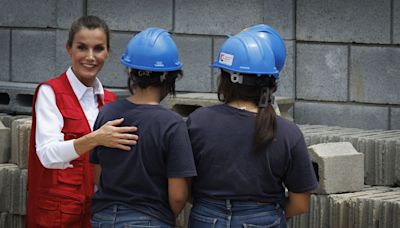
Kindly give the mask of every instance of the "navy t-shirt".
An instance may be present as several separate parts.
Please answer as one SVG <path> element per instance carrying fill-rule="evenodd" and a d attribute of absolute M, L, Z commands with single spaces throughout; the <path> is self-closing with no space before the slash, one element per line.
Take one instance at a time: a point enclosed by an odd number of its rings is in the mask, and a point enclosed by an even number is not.
<path fill-rule="evenodd" d="M 255 128 L 256 114 L 229 106 L 225 104 L 196 109 L 189 117 L 187 123 L 196 165 L 198 176 L 193 179 L 192 191 L 195 198 L 203 198 L 247 200 L 284 203 L 284 184 L 290 192 L 298 193 L 309 192 L 317 187 L 318 183 L 310 161 L 303 135 L 295 124 L 277 116 L 277 128 L 276 135 L 272 142 L 266 146 L 264 151 L 256 153 L 252 151 Z"/>
<path fill-rule="evenodd" d="M 122 126 L 137 126 L 139 139 L 137 143 L 130 151 L 101 147 L 95 148 L 90 155 L 90 162 L 101 165 L 102 170 L 99 189 L 93 196 L 91 208 L 92 214 L 115 204 L 123 205 L 155 217 L 171 225 L 175 224 L 175 218 L 169 206 L 168 193 L 168 177 L 191 177 L 197 175 L 186 125 L 182 118 L 175 113 L 159 105 L 137 105 L 125 99 L 118 100 L 103 107 L 100 112 L 94 126 L 94 130 L 98 129 L 108 121 L 123 117 L 124 121 Z"/>

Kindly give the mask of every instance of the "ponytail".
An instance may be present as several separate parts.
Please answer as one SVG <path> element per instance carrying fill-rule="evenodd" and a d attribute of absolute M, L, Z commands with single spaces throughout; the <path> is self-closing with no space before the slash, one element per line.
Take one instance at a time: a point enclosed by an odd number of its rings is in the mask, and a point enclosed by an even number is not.
<path fill-rule="evenodd" d="M 272 141 L 275 135 L 276 127 L 276 114 L 272 105 L 272 102 L 268 102 L 268 105 L 265 107 L 260 107 L 258 108 L 258 112 L 256 118 L 256 124 L 254 142 L 254 151 L 257 152 L 261 151 L 265 146 L 266 145 Z"/>

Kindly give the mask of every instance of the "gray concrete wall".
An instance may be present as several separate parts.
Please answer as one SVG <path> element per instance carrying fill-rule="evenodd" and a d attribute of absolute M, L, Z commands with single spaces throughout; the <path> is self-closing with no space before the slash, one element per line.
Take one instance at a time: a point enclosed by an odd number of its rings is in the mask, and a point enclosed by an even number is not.
<path fill-rule="evenodd" d="M 208 68 L 228 34 L 235 34 L 247 26 L 259 23 L 266 23 L 277 29 L 283 37 L 287 46 L 287 62 L 282 72 L 277 95 L 296 98 L 296 104 L 293 111 L 296 122 L 300 124 L 325 124 L 368 129 L 399 129 L 400 85 L 400 2 L 395 0 L 366 1 L 352 0 L 283 0 L 279 1 L 267 0 L 208 0 L 200 1 L 178 0 L 54 0 L 0 0 L 0 85 L 5 82 L 34 84 L 49 79 L 63 72 L 70 63 L 64 47 L 71 22 L 79 16 L 91 14 L 97 15 L 106 20 L 112 30 L 110 55 L 99 77 L 108 88 L 125 88 L 126 76 L 119 60 L 128 40 L 136 33 L 150 26 L 163 27 L 174 34 L 184 66 L 185 76 L 177 85 L 177 91 L 200 92 L 216 92 L 218 71 Z M 22 85 L 16 85 L 15 88 L 0 90 L 0 105 L 12 108 L 16 105 L 7 105 L 7 90 L 17 94 Z M 14 113 L 24 109 L 20 108 L 14 109 L 0 108 L 4 112 Z"/>

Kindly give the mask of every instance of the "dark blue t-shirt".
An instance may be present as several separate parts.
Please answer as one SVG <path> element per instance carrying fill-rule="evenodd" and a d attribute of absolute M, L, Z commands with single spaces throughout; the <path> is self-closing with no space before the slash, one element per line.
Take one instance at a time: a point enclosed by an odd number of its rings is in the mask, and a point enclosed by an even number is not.
<path fill-rule="evenodd" d="M 205 197 L 219 199 L 251 200 L 265 202 L 284 202 L 284 189 L 283 184 L 292 192 L 299 193 L 308 192 L 316 188 L 318 184 L 311 163 L 302 133 L 295 124 L 277 116 L 277 129 L 275 139 L 261 152 L 256 153 L 252 152 L 255 128 L 256 114 L 223 104 L 198 109 L 189 116 L 187 123 L 196 165 L 198 176 L 193 179 L 192 191 L 195 198 Z"/>
<path fill-rule="evenodd" d="M 90 155 L 90 162 L 101 165 L 102 170 L 99 189 L 94 195 L 92 201 L 92 214 L 114 204 L 121 204 L 155 217 L 172 225 L 175 224 L 175 218 L 169 206 L 168 193 L 168 177 L 191 177 L 197 175 L 186 125 L 182 118 L 175 113 L 159 105 L 138 105 L 123 99 L 109 104 L 102 108 L 94 125 L 94 130 L 98 129 L 108 121 L 123 117 L 124 121 L 122 126 L 137 126 L 139 139 L 137 143 L 130 151 L 101 147 L 95 148 Z"/>

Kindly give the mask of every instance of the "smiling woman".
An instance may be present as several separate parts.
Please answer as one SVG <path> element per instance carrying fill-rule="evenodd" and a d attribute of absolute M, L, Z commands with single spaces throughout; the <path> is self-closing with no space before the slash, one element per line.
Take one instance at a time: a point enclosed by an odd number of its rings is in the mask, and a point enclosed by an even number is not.
<path fill-rule="evenodd" d="M 46 82 L 40 83 L 36 90 L 33 101 L 32 122 L 29 153 L 27 227 L 90 227 L 90 201 L 94 188 L 94 177 L 93 168 L 88 161 L 89 156 L 87 152 L 98 146 L 117 148 L 123 150 L 130 150 L 131 146 L 136 144 L 137 136 L 131 133 L 136 131 L 136 127 L 116 127 L 124 122 L 123 118 L 109 121 L 93 132 L 93 126 L 101 107 L 115 99 L 115 95 L 103 88 L 97 76 L 108 56 L 109 48 L 109 30 L 107 24 L 97 16 L 86 16 L 78 19 L 72 24 L 66 46 L 72 64 L 70 68 L 59 76 Z"/>
<path fill-rule="evenodd" d="M 83 84 L 87 86 L 91 86 L 96 79 L 96 76 L 103 66 L 105 61 L 108 56 L 107 39 L 105 34 L 103 30 L 99 29 L 90 29 L 84 28 L 77 32 L 71 46 L 67 46 L 67 50 L 70 57 L 72 61 L 72 69 L 77 77 Z"/>

